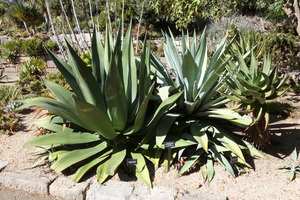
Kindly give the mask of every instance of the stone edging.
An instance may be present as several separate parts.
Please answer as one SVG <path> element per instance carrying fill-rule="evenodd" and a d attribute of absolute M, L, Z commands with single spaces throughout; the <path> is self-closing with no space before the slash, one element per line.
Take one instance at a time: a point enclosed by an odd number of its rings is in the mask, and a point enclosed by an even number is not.
<path fill-rule="evenodd" d="M 33 194 L 48 195 L 69 200 L 161 200 L 216 200 L 226 200 L 226 197 L 214 194 L 202 193 L 196 190 L 188 192 L 188 194 L 182 191 L 178 191 L 174 189 L 159 187 L 150 188 L 146 186 L 134 186 L 129 182 L 123 182 L 114 180 L 110 180 L 101 185 L 93 178 L 87 180 L 83 182 L 76 183 L 68 177 L 59 177 L 58 175 L 51 173 L 46 173 L 38 169 L 33 169 L 14 172 L 1 172 L 9 163 L 0 160 L 0 185 L 7 188 L 24 191 Z"/>

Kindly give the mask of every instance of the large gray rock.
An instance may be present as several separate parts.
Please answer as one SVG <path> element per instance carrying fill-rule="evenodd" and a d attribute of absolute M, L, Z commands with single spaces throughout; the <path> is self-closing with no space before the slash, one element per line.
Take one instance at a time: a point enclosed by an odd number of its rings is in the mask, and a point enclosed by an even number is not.
<path fill-rule="evenodd" d="M 0 173 L 9 163 L 5 161 L 1 161 L 0 159 Z"/>
<path fill-rule="evenodd" d="M 135 188 L 133 193 L 131 197 L 128 199 L 133 200 L 170 200 L 174 200 L 176 196 L 177 192 L 177 191 L 173 189 L 160 187 L 161 188 L 156 188 L 156 187 L 152 189 L 148 187 L 144 186 L 139 186 Z"/>
<path fill-rule="evenodd" d="M 180 200 L 212 200 L 227 200 L 227 197 L 211 193 L 205 193 L 198 191 L 188 191 L 188 193 L 180 192 L 177 195 L 177 199 Z"/>
<path fill-rule="evenodd" d="M 109 181 L 101 185 L 97 181 L 93 181 L 93 182 L 90 186 L 89 190 L 87 192 L 86 196 L 86 200 L 128 200 L 132 193 L 134 188 L 130 183 L 126 182 L 122 182 L 113 180 L 109 180 Z"/>
<path fill-rule="evenodd" d="M 48 187 L 53 181 L 57 176 L 58 175 L 54 175 L 51 173 L 45 173 L 40 171 L 34 170 L 25 170 L 27 171 L 11 172 L 2 172 L 0 176 L 0 184 L 5 187 L 8 188 L 26 191 L 26 192 L 35 193 L 46 195 L 48 194 Z"/>
<path fill-rule="evenodd" d="M 76 183 L 69 177 L 59 177 L 50 185 L 49 192 L 51 196 L 59 197 L 61 198 L 73 200 L 83 200 L 85 196 L 85 192 L 88 186 L 89 186 L 90 180 L 86 181 L 87 182 Z"/>

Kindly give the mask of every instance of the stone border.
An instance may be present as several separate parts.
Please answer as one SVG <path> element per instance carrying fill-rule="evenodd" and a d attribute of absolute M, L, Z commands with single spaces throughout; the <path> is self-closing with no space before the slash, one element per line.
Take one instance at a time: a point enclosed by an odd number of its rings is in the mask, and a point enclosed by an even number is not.
<path fill-rule="evenodd" d="M 150 188 L 146 186 L 133 186 L 133 184 L 129 182 L 124 182 L 113 180 L 109 180 L 103 184 L 99 184 L 95 177 L 79 183 L 75 183 L 70 177 L 60 176 L 54 173 L 48 173 L 44 172 L 40 169 L 34 169 L 12 172 L 1 172 L 9 163 L 0 160 L 0 185 L 6 188 L 18 190 L 32 194 L 49 195 L 52 197 L 61 198 L 67 200 L 145 200 L 200 200 L 225 200 L 228 198 L 220 195 L 203 193 L 196 190 L 187 193 L 169 188 L 158 187 Z"/>

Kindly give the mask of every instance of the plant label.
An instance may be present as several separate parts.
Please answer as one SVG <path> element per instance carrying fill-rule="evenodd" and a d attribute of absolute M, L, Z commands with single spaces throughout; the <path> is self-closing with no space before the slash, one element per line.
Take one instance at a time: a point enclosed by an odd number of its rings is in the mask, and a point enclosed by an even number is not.
<path fill-rule="evenodd" d="M 164 142 L 165 149 L 166 148 L 170 148 L 175 146 L 175 141 L 166 141 L 168 142 Z"/>
<path fill-rule="evenodd" d="M 237 163 L 238 159 L 238 157 L 231 157 L 230 160 L 231 165 L 232 164 Z"/>
<path fill-rule="evenodd" d="M 127 163 L 126 161 L 127 165 L 128 166 L 132 166 L 137 165 L 137 159 L 127 159 Z"/>

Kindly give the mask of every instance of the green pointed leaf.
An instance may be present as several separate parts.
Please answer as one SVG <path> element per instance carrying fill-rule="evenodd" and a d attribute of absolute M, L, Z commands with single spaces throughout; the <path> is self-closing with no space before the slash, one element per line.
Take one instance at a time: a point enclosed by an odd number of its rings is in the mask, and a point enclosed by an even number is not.
<path fill-rule="evenodd" d="M 72 97 L 73 93 L 69 91 L 69 90 L 58 84 L 45 79 L 43 79 L 45 85 L 50 91 L 57 99 L 59 101 L 66 105 L 68 105 L 72 108 L 74 108 L 74 103 L 72 106 L 73 101 Z"/>
<path fill-rule="evenodd" d="M 218 152 L 216 148 L 212 146 L 210 149 L 210 150 L 212 153 L 214 158 L 229 171 L 230 174 L 235 177 L 236 175 L 229 161 L 219 152 Z"/>
<path fill-rule="evenodd" d="M 191 126 L 191 132 L 196 141 L 200 144 L 205 151 L 208 152 L 208 137 L 205 130 L 204 131 L 202 127 L 201 129 L 201 126 L 197 123 L 193 123 Z"/>
<path fill-rule="evenodd" d="M 107 153 L 104 154 L 93 160 L 84 165 L 78 169 L 74 175 L 73 179 L 75 182 L 79 182 L 84 175 L 95 166 L 101 162 L 108 158 L 109 154 Z M 111 151 L 108 152 L 111 153 Z"/>
<path fill-rule="evenodd" d="M 212 158 L 210 157 L 208 157 L 207 160 L 207 173 L 208 181 L 211 181 L 213 178 L 215 173 L 214 170 L 214 163 Z"/>
<path fill-rule="evenodd" d="M 148 126 L 152 124 L 156 124 L 156 123 L 159 119 L 170 107 L 174 105 L 174 104 L 177 100 L 183 93 L 184 92 L 179 92 L 181 93 L 177 93 L 171 96 L 160 104 L 159 106 L 156 110 L 151 120 L 148 124 Z"/>
<path fill-rule="evenodd" d="M 89 148 L 81 149 L 74 150 L 70 152 L 65 154 L 55 162 L 51 166 L 51 168 L 55 170 L 56 172 L 60 172 L 73 165 L 74 164 L 84 160 L 102 151 L 106 148 L 107 148 L 107 143 L 105 142 L 100 143 L 102 144 L 97 145 L 94 147 Z"/>
<path fill-rule="evenodd" d="M 33 139 L 29 141 L 24 144 L 24 147 L 30 147 L 37 146 L 52 145 L 59 144 L 63 145 L 76 144 L 81 144 L 93 142 L 98 141 L 100 141 L 100 138 L 96 135 L 89 133 L 51 133 L 53 134 L 45 135 L 41 136 Z"/>
<path fill-rule="evenodd" d="M 133 133 L 134 133 L 140 130 L 143 126 L 145 122 L 146 110 L 147 112 L 150 97 L 151 97 L 155 84 L 153 83 L 149 90 L 147 95 L 143 102 L 142 103 L 136 115 L 136 117 L 134 123 Z"/>
<path fill-rule="evenodd" d="M 189 169 L 199 158 L 201 156 L 206 152 L 204 151 L 202 149 L 194 153 L 194 155 L 193 155 L 186 160 L 184 165 L 180 171 L 179 174 L 180 172 L 180 176 L 181 175 Z"/>
<path fill-rule="evenodd" d="M 99 31 L 95 26 L 92 40 L 92 71 L 95 78 L 99 85 L 100 86 L 102 86 L 101 91 L 104 92 L 104 88 L 103 87 L 105 84 L 105 80 L 106 76 L 104 62 L 104 47 L 101 41 Z"/>
<path fill-rule="evenodd" d="M 58 69 L 62 74 L 78 98 L 83 99 L 84 97 L 79 85 L 75 77 L 74 76 L 71 66 L 60 58 L 60 57 L 52 52 L 46 48 L 46 49 L 48 53 L 52 59 L 54 63 Z"/>
<path fill-rule="evenodd" d="M 174 114 L 168 114 L 164 116 L 160 119 L 160 120 L 157 125 L 156 131 L 156 135 L 155 140 L 156 138 L 156 144 L 157 146 L 161 146 L 165 140 L 165 139 L 167 136 L 171 127 L 177 119 L 178 115 Z"/>
<path fill-rule="evenodd" d="M 108 139 L 113 139 L 117 136 L 117 132 L 114 129 L 110 120 L 106 114 L 99 108 L 83 101 L 82 101 L 75 97 L 73 97 L 75 101 L 76 109 L 81 119 L 89 130 L 95 131 L 100 134 L 104 137 Z"/>
<path fill-rule="evenodd" d="M 113 176 L 115 173 L 120 164 L 122 163 L 125 158 L 126 154 L 126 149 L 122 149 L 118 150 L 119 149 L 114 149 L 114 150 L 111 157 L 110 158 L 106 163 L 106 170 L 105 174 L 110 175 L 108 176 Z"/>
<path fill-rule="evenodd" d="M 78 55 L 68 42 L 67 43 L 67 47 L 68 61 L 70 65 L 72 68 L 74 75 L 82 93 L 85 101 L 91 104 L 99 107 L 104 111 L 106 110 L 106 106 L 104 98 L 98 83 L 97 82 L 94 76 L 93 76 L 91 68 L 87 67 L 87 65 Z"/>
<path fill-rule="evenodd" d="M 49 111 L 54 114 L 59 116 L 66 120 L 81 126 L 84 127 L 86 127 L 81 121 L 75 110 L 70 109 L 70 107 L 69 106 L 57 101 L 53 99 L 42 97 L 36 97 L 38 98 L 34 98 L 22 100 L 15 101 L 18 102 L 24 103 L 25 104 L 15 109 L 14 111 L 22 110 L 23 109 L 32 106 L 37 106 L 45 109 Z"/>
<path fill-rule="evenodd" d="M 119 131 L 121 131 L 125 128 L 127 120 L 128 114 L 127 102 L 125 94 L 125 89 L 123 83 L 122 78 L 114 60 L 112 60 L 106 82 L 105 95 L 106 100 L 110 114 L 113 124 L 114 128 Z"/>
<path fill-rule="evenodd" d="M 73 132 L 74 130 L 65 126 L 65 123 L 65 122 L 61 117 L 57 116 L 56 117 L 50 116 L 52 117 L 45 117 L 35 120 L 31 121 L 31 123 L 35 124 L 35 125 L 43 128 L 49 130 L 56 132 L 60 132 L 69 133 Z M 63 124 L 64 124 L 64 125 L 60 125 Z"/>
<path fill-rule="evenodd" d="M 143 155 L 139 153 L 135 153 L 131 152 L 131 155 L 133 159 L 137 159 L 137 164 L 135 170 L 135 174 L 138 179 L 150 186 L 152 185 L 150 177 L 150 174 L 147 166 L 146 163 L 145 159 Z"/>

